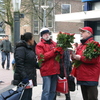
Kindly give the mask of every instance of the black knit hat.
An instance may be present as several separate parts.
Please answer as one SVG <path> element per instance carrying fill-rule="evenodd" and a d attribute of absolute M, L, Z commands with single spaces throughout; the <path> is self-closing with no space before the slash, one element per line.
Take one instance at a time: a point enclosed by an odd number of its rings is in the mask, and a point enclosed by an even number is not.
<path fill-rule="evenodd" d="M 50 34 L 50 30 L 47 28 L 43 28 L 40 30 L 40 34 L 42 38 L 43 34 L 48 33 Z"/>

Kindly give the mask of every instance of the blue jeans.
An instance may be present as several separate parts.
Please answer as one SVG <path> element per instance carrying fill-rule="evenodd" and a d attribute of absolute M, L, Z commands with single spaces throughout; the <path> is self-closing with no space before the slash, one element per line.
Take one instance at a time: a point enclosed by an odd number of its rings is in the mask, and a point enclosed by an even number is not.
<path fill-rule="evenodd" d="M 2 66 L 6 65 L 5 64 L 6 58 L 7 56 L 7 67 L 5 68 L 9 69 L 10 63 L 10 53 L 8 52 L 3 52 L 2 50 L 1 54 L 2 52 Z"/>
<path fill-rule="evenodd" d="M 52 75 L 50 76 L 45 76 L 41 77 L 43 78 L 43 88 L 41 100 L 54 100 L 56 93 L 56 89 L 57 79 L 57 75 Z"/>

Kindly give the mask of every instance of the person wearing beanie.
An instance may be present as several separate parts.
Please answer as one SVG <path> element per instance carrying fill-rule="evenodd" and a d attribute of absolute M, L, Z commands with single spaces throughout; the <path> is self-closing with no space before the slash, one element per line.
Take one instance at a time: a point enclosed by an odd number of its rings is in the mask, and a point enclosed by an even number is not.
<path fill-rule="evenodd" d="M 59 52 L 63 50 L 60 48 L 59 47 L 59 51 L 57 47 L 56 48 L 56 44 L 50 37 L 50 30 L 47 28 L 42 28 L 40 31 L 41 40 L 36 46 L 36 52 L 38 59 L 38 61 L 41 61 L 41 57 L 42 57 L 42 61 L 40 65 L 40 71 L 43 81 L 43 89 L 42 93 L 41 100 L 54 100 L 56 93 L 56 87 L 57 79 L 57 75 L 60 74 L 60 67 L 59 63 L 55 60 L 55 58 L 57 54 L 57 52 L 56 54 L 57 49 Z"/>
<path fill-rule="evenodd" d="M 43 28 L 40 30 L 40 34 L 42 38 L 43 34 L 48 33 L 50 34 L 50 30 L 47 28 Z"/>
<path fill-rule="evenodd" d="M 100 72 L 100 56 L 99 56 L 95 58 L 90 59 L 92 60 L 86 59 L 86 58 L 83 54 L 87 46 L 86 44 L 90 43 L 94 41 L 93 38 L 93 29 L 91 27 L 87 26 L 86 27 L 80 28 L 79 29 L 81 37 L 81 44 L 77 47 L 76 54 L 74 55 L 72 55 L 74 60 L 80 61 L 82 62 L 78 67 L 74 67 L 72 72 L 73 72 L 75 73 L 71 73 L 76 77 L 77 81 L 77 85 L 78 84 L 80 85 L 83 98 L 83 100 L 98 100 L 98 88 L 97 90 L 98 83 Z"/>

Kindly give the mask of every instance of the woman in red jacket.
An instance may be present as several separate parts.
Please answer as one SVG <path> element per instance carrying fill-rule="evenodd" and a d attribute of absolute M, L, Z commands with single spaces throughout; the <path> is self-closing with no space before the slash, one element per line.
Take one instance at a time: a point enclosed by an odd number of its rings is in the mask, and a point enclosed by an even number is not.
<path fill-rule="evenodd" d="M 82 63 L 77 69 L 76 67 L 75 75 L 77 79 L 77 82 L 80 86 L 81 84 L 81 89 L 83 97 L 84 100 L 98 100 L 98 91 L 97 89 L 99 77 L 100 71 L 100 56 L 99 56 L 96 58 L 90 59 L 92 60 L 85 59 L 85 56 L 83 56 L 84 51 L 86 48 L 86 44 L 91 42 L 94 41 L 93 38 L 93 31 L 91 27 L 83 27 L 85 28 L 81 28 L 79 29 L 81 36 L 81 43 L 77 49 L 76 54 L 77 55 L 73 55 L 73 58 L 76 60 L 78 60 L 82 62 Z"/>

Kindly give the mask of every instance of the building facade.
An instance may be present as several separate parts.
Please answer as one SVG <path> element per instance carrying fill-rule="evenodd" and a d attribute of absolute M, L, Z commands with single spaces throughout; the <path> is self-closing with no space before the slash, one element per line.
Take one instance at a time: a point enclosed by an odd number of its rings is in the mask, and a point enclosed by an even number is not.
<path fill-rule="evenodd" d="M 78 29 L 79 27 L 83 27 L 84 25 L 84 23 L 82 22 L 65 22 L 67 21 L 61 22 L 56 22 L 55 19 L 55 15 L 58 14 L 68 14 L 76 12 L 80 12 L 83 11 L 83 5 L 84 3 L 79 0 L 33 0 L 33 2 L 29 4 L 30 5 L 31 13 L 27 14 L 28 15 L 24 14 L 25 16 L 22 20 L 21 18 L 20 33 L 21 34 L 23 34 L 25 32 L 32 32 L 34 35 L 35 40 L 38 44 L 40 37 L 39 32 L 42 27 L 44 27 L 44 22 L 46 25 L 46 27 L 48 27 L 52 33 L 51 35 L 52 35 L 53 40 L 56 40 L 56 36 L 59 31 L 71 33 L 75 33 L 77 34 L 79 33 Z M 7 25 L 6 32 L 8 35 L 8 31 L 10 34 L 10 31 L 7 30 L 11 29 Z M 41 6 L 49 6 L 45 9 Z M 31 0 L 27 1 L 28 3 L 26 3 L 27 5 L 25 6 L 29 9 L 27 6 L 28 5 L 29 1 Z M 25 3 L 24 1 L 25 0 L 21 0 L 24 2 Z M 74 18 L 74 17 L 75 16 L 71 17 Z M 79 17 L 78 15 L 77 17 Z"/>
<path fill-rule="evenodd" d="M 89 26 L 93 28 L 94 32 L 94 39 L 99 42 L 100 42 L 100 38 L 99 40 L 100 36 L 100 0 L 81 0 L 81 1 L 83 4 L 83 11 L 72 13 L 63 15 L 63 14 L 56 15 L 56 21 L 59 22 L 65 22 L 63 21 L 68 22 L 83 22 L 84 27 L 85 26 Z"/>
<path fill-rule="evenodd" d="M 79 12 L 83 10 L 83 4 L 80 0 L 76 1 L 78 0 L 38 0 L 38 3 L 36 0 L 36 4 L 35 6 L 37 10 L 37 11 L 39 10 L 40 12 L 36 12 L 39 14 L 34 14 L 32 18 L 33 27 L 32 30 L 33 33 L 36 41 L 38 42 L 39 40 L 40 34 L 39 36 L 39 31 L 43 26 L 44 20 L 46 24 L 46 28 L 47 27 L 51 30 L 53 39 L 55 40 L 56 38 L 56 34 L 60 31 L 71 33 L 77 33 L 77 34 L 79 33 L 78 29 L 79 27 L 83 27 L 84 26 L 83 22 L 75 23 L 77 22 L 56 22 L 55 19 L 55 15 L 58 14 L 64 14 L 76 12 Z M 42 6 L 44 5 L 49 7 L 48 8 L 47 7 L 46 12 L 44 12 L 44 9 L 39 5 L 43 5 Z M 37 15 L 39 15 L 40 16 L 42 20 L 41 21 L 39 17 L 37 17 Z M 45 17 L 45 20 L 42 19 Z M 45 15 L 43 14 L 45 13 Z M 74 19 L 74 16 L 73 17 Z"/>
<path fill-rule="evenodd" d="M 82 0 L 83 3 L 84 1 L 84 11 L 91 11 L 91 13 L 94 12 L 94 14 L 92 14 L 92 17 L 94 17 L 85 21 L 84 22 L 84 26 L 89 26 L 93 28 L 94 32 L 94 39 L 99 42 L 100 42 L 100 0 Z M 91 16 L 90 15 L 90 17 L 91 17 Z"/>

